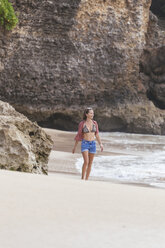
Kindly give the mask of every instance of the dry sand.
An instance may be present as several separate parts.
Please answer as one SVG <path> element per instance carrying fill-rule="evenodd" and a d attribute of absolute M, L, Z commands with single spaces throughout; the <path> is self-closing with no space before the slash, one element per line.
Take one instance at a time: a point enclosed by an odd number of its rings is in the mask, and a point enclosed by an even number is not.
<path fill-rule="evenodd" d="M 49 173 L 48 176 L 0 170 L 0 247 L 5 248 L 99 248 L 164 248 L 165 240 L 165 191 L 161 189 L 128 185 L 118 184 L 108 182 L 80 180 L 79 175 L 73 174 Z M 58 156 L 53 158 L 58 163 L 65 163 L 72 167 L 68 161 L 74 162 L 74 156 L 81 156 L 81 154 L 76 154 L 72 156 L 70 152 L 71 138 L 75 136 L 72 133 L 68 134 L 68 143 L 65 141 L 65 149 L 62 140 L 66 141 L 65 136 L 65 132 L 55 131 L 50 131 L 55 140 L 59 142 L 55 143 L 58 152 L 53 154 Z M 56 139 L 59 135 L 59 140 Z"/>
<path fill-rule="evenodd" d="M 48 176 L 0 170 L 0 177 L 0 244 L 2 248 L 66 248 L 89 248 L 93 247 L 98 248 L 159 248 L 164 248 L 165 240 L 165 199 L 164 197 L 165 191 L 160 189 L 108 183 L 106 182 L 80 180 L 76 175 L 52 174 Z"/>
<path fill-rule="evenodd" d="M 80 149 L 80 145 L 79 143 L 75 154 L 72 154 L 72 149 L 74 145 L 74 139 L 75 133 L 71 132 L 59 131 L 60 130 L 46 129 L 47 128 L 43 129 L 49 134 L 54 142 L 53 148 L 50 154 L 49 159 L 48 167 L 49 169 L 49 173 L 54 172 L 56 172 L 78 174 L 78 172 L 75 167 L 76 159 L 80 157 L 81 156 Z"/>

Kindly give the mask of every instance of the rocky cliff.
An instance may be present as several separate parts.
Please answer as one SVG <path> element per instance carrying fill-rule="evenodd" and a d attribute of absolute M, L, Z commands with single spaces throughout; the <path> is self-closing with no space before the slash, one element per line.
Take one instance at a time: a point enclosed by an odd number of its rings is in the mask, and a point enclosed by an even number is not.
<path fill-rule="evenodd" d="M 0 74 L 0 98 L 11 103 L 15 108 L 43 126 L 68 130 L 75 130 L 82 116 L 82 110 L 87 106 L 93 106 L 95 110 L 95 119 L 100 123 L 100 130 L 107 131 L 121 131 L 157 134 L 165 134 L 165 55 L 164 41 L 165 31 L 159 27 L 157 18 L 150 12 L 151 0 L 53 0 L 23 0 L 12 0 L 15 10 L 19 12 L 19 25 L 12 32 L 0 33 Z"/>

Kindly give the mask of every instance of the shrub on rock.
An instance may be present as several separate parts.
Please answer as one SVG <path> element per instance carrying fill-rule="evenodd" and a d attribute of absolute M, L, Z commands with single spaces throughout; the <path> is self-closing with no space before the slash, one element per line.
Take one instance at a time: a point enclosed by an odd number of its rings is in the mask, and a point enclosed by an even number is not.
<path fill-rule="evenodd" d="M 0 24 L 5 28 L 3 29 L 9 30 L 13 29 L 16 25 L 18 23 L 18 19 L 13 8 L 11 4 L 8 0 L 0 0 Z"/>

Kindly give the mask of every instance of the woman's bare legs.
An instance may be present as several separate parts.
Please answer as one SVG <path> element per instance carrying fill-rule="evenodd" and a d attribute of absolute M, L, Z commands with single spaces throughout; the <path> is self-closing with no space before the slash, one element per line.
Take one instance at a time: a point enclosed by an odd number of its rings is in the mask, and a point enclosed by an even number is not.
<path fill-rule="evenodd" d="M 91 153 L 89 153 L 89 160 L 86 174 L 86 178 L 85 178 L 87 181 L 90 174 L 92 164 L 94 157 L 95 154 Z"/>
<path fill-rule="evenodd" d="M 89 158 L 88 151 L 86 151 L 82 152 L 82 153 L 84 161 L 82 169 L 82 175 L 81 179 L 85 179 L 84 178 L 86 170 L 87 167 L 89 162 Z"/>

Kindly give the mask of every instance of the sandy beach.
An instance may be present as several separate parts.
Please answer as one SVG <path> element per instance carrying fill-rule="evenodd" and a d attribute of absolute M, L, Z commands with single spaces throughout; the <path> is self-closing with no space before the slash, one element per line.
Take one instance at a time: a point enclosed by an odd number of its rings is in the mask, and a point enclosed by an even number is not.
<path fill-rule="evenodd" d="M 73 155 L 70 150 L 73 141 L 74 133 L 46 129 L 46 131 L 51 135 L 54 141 L 54 147 L 49 160 L 49 176 L 1 170 L 0 171 L 0 200 L 1 204 L 0 209 L 0 243 L 2 248 L 17 248 L 21 247 L 26 248 L 55 248 L 88 248 L 92 247 L 99 248 L 144 248 L 148 247 L 153 248 L 164 248 L 165 238 L 165 210 L 164 189 L 160 189 L 148 187 L 143 187 L 92 180 L 80 180 L 80 175 L 76 173 L 74 163 L 77 157 L 81 156 L 78 148 L 77 153 Z M 63 173 L 67 169 L 69 173 Z"/>
<path fill-rule="evenodd" d="M 45 129 L 47 128 L 43 129 L 49 134 L 54 142 L 53 148 L 50 154 L 49 159 L 48 167 L 49 173 L 55 172 L 64 173 L 70 173 L 77 174 L 78 172 L 75 167 L 76 159 L 80 157 L 81 156 L 80 149 L 80 144 L 78 145 L 77 150 L 75 154 L 72 154 L 72 148 L 74 144 L 74 138 L 75 134 L 74 133 L 57 130 L 51 129 Z"/>
<path fill-rule="evenodd" d="M 52 248 L 56 247 L 61 248 L 69 247 L 74 248 L 78 247 L 83 248 L 93 247 L 98 248 L 104 247 L 119 248 L 127 247 L 140 248 L 144 248 L 148 247 L 153 248 L 163 248 L 165 240 L 164 229 L 165 231 L 165 224 L 164 220 L 165 216 L 165 207 L 164 190 L 151 188 L 117 184 L 95 181 L 83 181 L 74 175 L 56 174 L 51 174 L 48 176 L 0 170 L 0 198 L 1 206 L 0 217 L 1 221 L 0 230 L 0 239 L 1 247 L 6 248 L 16 248 L 20 247 L 27 248 L 31 247 L 48 248 Z"/>

